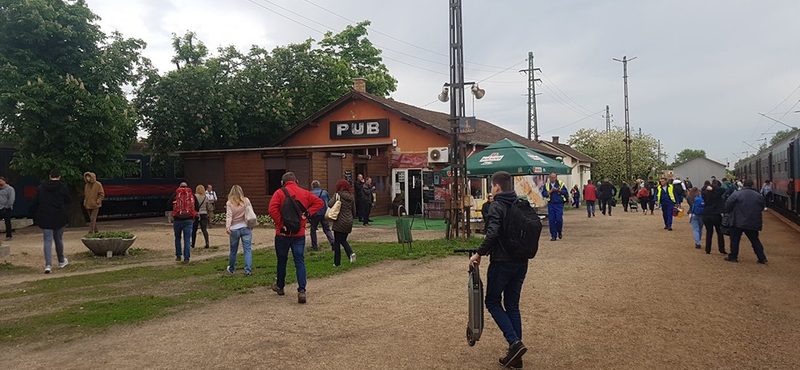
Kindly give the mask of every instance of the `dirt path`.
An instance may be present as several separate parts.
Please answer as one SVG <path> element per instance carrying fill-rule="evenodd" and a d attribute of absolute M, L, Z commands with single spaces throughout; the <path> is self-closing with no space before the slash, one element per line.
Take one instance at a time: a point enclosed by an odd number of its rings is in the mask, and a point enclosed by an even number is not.
<path fill-rule="evenodd" d="M 525 357 L 526 368 L 563 369 L 800 369 L 800 291 L 800 250 L 796 242 L 799 233 L 767 213 L 763 238 L 770 265 L 758 265 L 748 243 L 744 241 L 739 264 L 724 262 L 719 254 L 708 255 L 695 249 L 687 219 L 677 220 L 673 233 L 660 228 L 660 217 L 618 212 L 611 217 L 586 218 L 584 212 L 566 212 L 565 240 L 555 242 L 543 241 L 539 256 L 531 262 L 522 300 L 525 340 L 531 352 Z M 77 369 L 100 368 L 127 369 L 209 369 L 214 368 L 301 369 L 501 369 L 496 363 L 505 346 L 502 336 L 487 313 L 485 333 L 476 347 L 468 347 L 464 337 L 466 314 L 466 256 L 423 262 L 391 262 L 309 282 L 309 304 L 298 306 L 290 285 L 282 298 L 265 289 L 190 309 L 178 314 L 139 325 L 112 328 L 105 333 L 68 341 L 0 347 L 0 363 L 7 369 Z"/>

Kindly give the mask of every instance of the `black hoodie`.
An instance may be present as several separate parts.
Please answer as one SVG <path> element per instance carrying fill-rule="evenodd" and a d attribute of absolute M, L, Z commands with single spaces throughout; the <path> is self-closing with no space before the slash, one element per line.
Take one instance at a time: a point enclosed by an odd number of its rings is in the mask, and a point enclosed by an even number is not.
<path fill-rule="evenodd" d="M 514 202 L 527 200 L 519 200 L 515 192 L 509 191 L 499 193 L 494 196 L 495 201 L 489 205 L 485 231 L 486 235 L 482 243 L 477 250 L 477 254 L 481 255 L 485 255 L 489 254 L 492 263 L 527 263 L 527 259 L 523 260 L 516 260 L 510 256 L 503 248 L 501 244 L 505 236 L 503 232 L 504 228 L 504 223 L 508 209 Z"/>
<path fill-rule="evenodd" d="M 68 224 L 66 205 L 70 203 L 71 199 L 67 188 L 61 181 L 55 180 L 49 180 L 38 186 L 30 211 L 35 223 L 42 229 L 58 229 L 64 227 Z"/>

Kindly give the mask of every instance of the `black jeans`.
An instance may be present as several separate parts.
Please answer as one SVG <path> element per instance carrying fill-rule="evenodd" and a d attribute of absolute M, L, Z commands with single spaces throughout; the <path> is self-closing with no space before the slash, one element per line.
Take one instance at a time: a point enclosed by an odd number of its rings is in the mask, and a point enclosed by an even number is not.
<path fill-rule="evenodd" d="M 208 226 L 208 214 L 200 214 L 199 217 L 194 220 L 193 225 L 193 230 L 191 240 L 191 247 L 194 248 L 196 244 L 196 242 L 198 227 L 202 230 L 203 236 L 204 234 L 205 246 L 208 247 L 209 245 L 209 235 L 207 230 Z"/>
<path fill-rule="evenodd" d="M 750 230 L 737 228 L 732 226 L 730 229 L 731 249 L 731 253 L 729 254 L 729 258 L 734 260 L 738 259 L 739 245 L 742 233 L 744 233 L 750 241 L 753 249 L 759 261 L 767 262 L 767 259 L 764 252 L 764 248 L 759 239 L 759 230 Z"/>
<path fill-rule="evenodd" d="M 334 231 L 334 245 L 333 243 L 334 251 L 334 265 L 337 266 L 341 265 L 341 247 L 343 246 L 348 257 L 353 254 L 352 248 L 347 240 L 349 233 L 342 232 L 338 232 Z"/>
<path fill-rule="evenodd" d="M 366 201 L 362 201 L 362 210 L 361 215 L 363 224 L 365 224 L 365 225 L 369 223 L 369 219 L 371 212 L 372 206 L 371 202 Z"/>
<path fill-rule="evenodd" d="M 627 212 L 628 210 L 629 203 L 630 199 L 629 197 L 627 198 L 623 197 L 622 199 L 621 197 L 621 201 L 623 205 L 624 211 Z"/>
<path fill-rule="evenodd" d="M 612 212 L 611 200 L 609 199 L 601 199 L 600 202 L 600 208 L 602 213 L 606 215 L 606 208 L 609 216 Z"/>
<path fill-rule="evenodd" d="M 12 209 L 8 208 L 3 208 L 5 209 L 0 210 L 0 215 L 2 215 L 5 225 L 6 235 L 7 239 L 12 237 L 12 232 L 11 219 Z"/>
<path fill-rule="evenodd" d="M 703 215 L 703 222 L 706 231 L 706 235 L 705 252 L 710 253 L 714 233 L 715 229 L 717 233 L 718 249 L 720 253 L 725 253 L 725 244 L 724 237 L 721 231 L 722 216 L 718 214 L 713 214 L 709 215 Z"/>
<path fill-rule="evenodd" d="M 318 250 L 318 240 L 316 232 L 318 227 L 321 226 L 323 232 L 327 239 L 333 248 L 334 242 L 334 236 L 331 230 L 328 222 L 323 215 L 314 215 L 310 217 L 311 244 L 312 250 Z"/>
<path fill-rule="evenodd" d="M 646 212 L 650 203 L 649 197 L 642 197 L 638 199 L 642 210 L 642 212 Z M 651 211 L 653 210 L 651 207 Z"/>

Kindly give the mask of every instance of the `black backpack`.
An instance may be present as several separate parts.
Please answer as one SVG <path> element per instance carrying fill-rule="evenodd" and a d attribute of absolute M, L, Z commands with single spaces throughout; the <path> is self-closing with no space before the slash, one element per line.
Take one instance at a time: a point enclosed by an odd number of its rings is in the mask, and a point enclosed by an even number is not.
<path fill-rule="evenodd" d="M 285 199 L 282 206 L 281 214 L 281 218 L 284 225 L 280 232 L 285 235 L 293 235 L 298 233 L 302 227 L 302 218 L 305 214 L 307 218 L 307 210 L 301 202 L 291 196 L 286 188 L 282 188 L 285 196 Z"/>
<path fill-rule="evenodd" d="M 540 236 L 542 228 L 542 223 L 536 211 L 531 207 L 529 202 L 525 200 L 518 200 L 508 208 L 504 222 L 504 235 L 501 242 L 506 252 L 512 258 L 516 260 L 522 260 L 534 258 L 538 250 Z"/>

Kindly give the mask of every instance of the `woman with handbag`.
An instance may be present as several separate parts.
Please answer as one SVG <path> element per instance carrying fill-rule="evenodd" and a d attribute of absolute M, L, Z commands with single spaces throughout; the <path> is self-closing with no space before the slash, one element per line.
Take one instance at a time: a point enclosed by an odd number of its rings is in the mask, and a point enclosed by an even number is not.
<path fill-rule="evenodd" d="M 244 196 L 242 188 L 238 185 L 233 185 L 230 191 L 226 205 L 226 231 L 229 236 L 230 244 L 229 264 L 226 269 L 228 273 L 232 275 L 234 273 L 239 244 L 241 240 L 244 256 L 244 270 L 246 275 L 251 275 L 252 257 L 252 230 L 257 224 L 250 200 Z"/>
<path fill-rule="evenodd" d="M 334 242 L 333 246 L 334 252 L 334 266 L 337 267 L 341 265 L 341 247 L 344 247 L 345 252 L 349 257 L 351 263 L 355 263 L 356 256 L 347 240 L 348 235 L 352 232 L 355 209 L 355 199 L 349 181 L 342 179 L 336 183 L 336 195 L 328 202 L 329 210 L 325 216 L 333 220 L 332 229 L 334 233 Z"/>
<path fill-rule="evenodd" d="M 204 186 L 199 184 L 196 188 L 195 196 L 199 206 L 198 217 L 194 219 L 191 243 L 191 248 L 195 248 L 198 228 L 200 228 L 203 234 L 205 242 L 205 249 L 209 248 L 209 233 L 208 235 L 209 216 L 213 211 L 213 204 L 208 197 Z"/>

